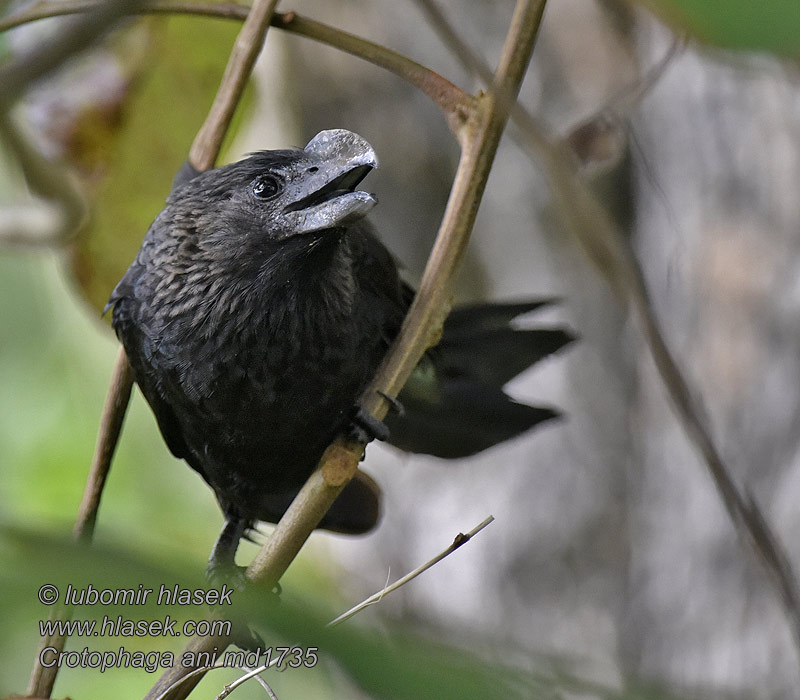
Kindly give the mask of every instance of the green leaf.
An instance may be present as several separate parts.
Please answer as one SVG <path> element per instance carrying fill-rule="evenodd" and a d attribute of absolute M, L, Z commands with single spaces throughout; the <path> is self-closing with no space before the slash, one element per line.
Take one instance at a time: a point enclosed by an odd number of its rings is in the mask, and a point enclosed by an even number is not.
<path fill-rule="evenodd" d="M 263 652 L 269 648 L 273 659 L 282 648 L 300 647 L 302 658 L 313 663 L 289 665 L 284 674 L 273 668 L 262 674 L 280 697 L 326 698 L 350 696 L 340 687 L 344 679 L 377 700 L 416 700 L 421 697 L 442 700 L 551 700 L 571 694 L 615 700 L 677 700 L 665 690 L 641 687 L 630 681 L 622 691 L 581 678 L 577 660 L 531 655 L 527 670 L 509 665 L 498 647 L 476 637 L 460 635 L 458 645 L 433 640 L 396 624 L 368 627 L 369 616 L 331 629 L 325 624 L 337 614 L 320 600 L 312 600 L 285 589 L 279 601 L 255 588 L 233 592 L 218 611 L 221 619 L 255 622 L 264 640 Z M 104 633 L 71 637 L 66 650 L 116 653 L 120 648 L 181 658 L 186 641 L 182 623 L 210 620 L 213 615 L 207 605 L 174 605 L 158 599 L 162 588 L 209 589 L 197 570 L 189 577 L 192 564 L 186 561 L 158 562 L 120 547 L 96 543 L 90 548 L 45 532 L 0 523 L 0 619 L 16 624 L 6 629 L 8 648 L 19 652 L 17 662 L 27 667 L 36 651 L 38 620 L 46 620 L 54 608 L 39 601 L 48 588 L 55 586 L 62 601 L 70 585 L 83 603 L 72 608 L 72 620 L 81 622 L 96 620 L 101 631 L 119 617 L 140 621 L 176 620 L 175 635 L 121 636 L 108 627 Z M 163 668 L 144 669 L 124 665 L 101 672 L 96 668 L 61 668 L 58 680 L 58 696 L 68 693 L 72 697 L 141 697 L 162 672 Z M 228 669 L 209 672 L 203 682 L 209 690 L 198 697 L 211 697 L 243 671 L 228 661 Z M 109 603 L 119 590 L 128 596 L 122 604 Z M 224 661 L 227 652 L 219 647 L 213 658 Z M 255 653 L 250 665 L 266 661 Z M 232 658 L 238 654 L 237 648 L 229 648 Z M 299 661 L 293 652 L 285 660 Z M 522 660 L 518 649 L 512 659 Z M 492 649 L 488 659 L 480 654 Z M 13 635 L 19 626 L 25 633 Z M 154 592 L 143 598 L 146 588 Z"/>
<path fill-rule="evenodd" d="M 190 146 L 212 103 L 239 27 L 238 23 L 190 16 L 152 19 L 152 30 L 145 65 L 124 99 L 118 129 L 105 135 L 105 143 L 92 143 L 93 150 L 102 152 L 107 160 L 100 181 L 92 186 L 91 224 L 79 236 L 73 249 L 73 268 L 83 293 L 97 310 L 104 307 L 113 288 L 135 256 L 147 228 L 163 206 L 175 174 L 187 157 Z M 88 114 L 84 130 L 103 133 L 102 124 Z M 236 126 L 249 103 L 247 98 L 237 111 Z M 73 160 L 81 161 L 81 154 L 72 153 Z"/>
<path fill-rule="evenodd" d="M 677 29 L 688 32 L 704 42 L 728 49 L 766 51 L 784 56 L 800 57 L 800 2 L 796 0 L 770 0 L 766 2 L 755 2 L 751 0 L 647 0 L 647 4 Z"/>

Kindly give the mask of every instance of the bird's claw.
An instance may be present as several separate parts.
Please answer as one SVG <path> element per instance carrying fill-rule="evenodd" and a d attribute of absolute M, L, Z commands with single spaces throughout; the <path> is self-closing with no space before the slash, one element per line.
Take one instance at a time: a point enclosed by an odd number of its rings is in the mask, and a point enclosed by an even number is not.
<path fill-rule="evenodd" d="M 389 430 L 385 423 L 379 420 L 360 406 L 359 405 L 349 427 L 349 436 L 355 440 L 363 444 L 367 444 L 375 439 L 382 441 L 388 440 L 389 436 Z"/>
<path fill-rule="evenodd" d="M 218 587 L 224 584 L 238 591 L 243 590 L 247 584 L 247 579 L 245 574 L 246 568 L 240 566 L 217 562 L 212 560 L 208 564 L 205 574 L 208 581 L 213 587 Z"/>
<path fill-rule="evenodd" d="M 397 398 L 386 393 L 382 391 L 375 392 L 382 397 L 389 404 L 390 410 L 400 417 L 403 417 L 405 414 L 405 408 L 401 402 Z"/>
<path fill-rule="evenodd" d="M 212 586 L 220 586 L 224 584 L 240 592 L 251 583 L 246 576 L 246 567 L 236 566 L 218 562 L 210 561 L 206 571 L 206 577 Z M 242 619 L 233 619 L 230 634 L 232 643 L 246 652 L 262 653 L 266 647 L 265 642 L 257 631 L 252 628 L 248 622 Z M 280 583 L 276 583 L 267 593 L 269 600 L 275 604 L 279 603 L 282 590 Z"/>

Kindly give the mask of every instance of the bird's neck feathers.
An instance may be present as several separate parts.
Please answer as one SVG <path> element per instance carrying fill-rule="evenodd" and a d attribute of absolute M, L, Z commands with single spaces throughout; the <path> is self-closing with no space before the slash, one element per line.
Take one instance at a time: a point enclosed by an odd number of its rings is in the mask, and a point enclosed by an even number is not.
<path fill-rule="evenodd" d="M 225 334 L 226 328 L 235 333 L 251 331 L 273 333 L 311 339 L 330 328 L 332 324 L 345 324 L 351 318 L 357 289 L 351 246 L 345 231 L 325 231 L 316 236 L 299 236 L 268 248 L 239 250 L 234 255 L 194 256 L 192 275 L 204 291 L 186 320 L 195 330 L 185 327 L 186 332 L 194 333 L 200 327 Z"/>
<path fill-rule="evenodd" d="M 315 236 L 298 236 L 296 240 L 288 241 L 278 253 L 266 259 L 262 265 L 255 285 L 261 294 L 265 308 L 278 311 L 281 316 L 287 315 L 307 319 L 313 324 L 315 320 L 322 324 L 328 324 L 348 318 L 352 314 L 357 285 L 354 273 L 354 261 L 349 237 L 346 230 L 322 231 Z"/>

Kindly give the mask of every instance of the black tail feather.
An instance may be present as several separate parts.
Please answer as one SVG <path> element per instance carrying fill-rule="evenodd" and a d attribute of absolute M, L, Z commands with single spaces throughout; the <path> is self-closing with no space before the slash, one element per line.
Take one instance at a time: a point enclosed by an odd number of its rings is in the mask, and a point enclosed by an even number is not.
<path fill-rule="evenodd" d="M 558 412 L 548 408 L 530 406 L 513 401 L 499 389 L 469 382 L 448 382 L 437 404 L 413 399 L 404 404 L 406 411 L 404 417 L 392 415 L 385 420 L 390 431 L 389 443 L 406 451 L 432 455 L 444 458 L 458 458 L 470 456 L 522 433 L 539 423 L 558 417 Z"/>
<path fill-rule="evenodd" d="M 532 301 L 497 303 L 482 303 L 459 306 L 452 310 L 445 323 L 445 334 L 452 339 L 471 337 L 476 331 L 508 330 L 511 322 L 518 317 L 546 306 L 551 306 L 558 302 L 557 297 Z"/>
<path fill-rule="evenodd" d="M 549 408 L 530 406 L 515 402 L 502 391 L 503 385 L 533 364 L 562 348 L 573 340 L 573 335 L 562 329 L 516 329 L 510 325 L 514 318 L 553 302 L 541 301 L 505 304 L 484 304 L 454 309 L 445 324 L 441 341 L 421 363 L 398 398 L 406 410 L 404 415 L 389 415 L 385 421 L 390 431 L 389 443 L 405 450 L 448 458 L 469 456 L 520 434 L 540 423 L 558 417 L 558 412 Z"/>

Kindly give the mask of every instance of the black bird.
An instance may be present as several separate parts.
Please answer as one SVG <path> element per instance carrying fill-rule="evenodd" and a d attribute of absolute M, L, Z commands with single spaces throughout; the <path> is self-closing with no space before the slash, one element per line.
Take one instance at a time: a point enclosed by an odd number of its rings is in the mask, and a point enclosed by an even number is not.
<path fill-rule="evenodd" d="M 233 164 L 194 175 L 175 187 L 145 237 L 141 251 L 111 295 L 114 328 L 125 349 L 139 387 L 152 408 L 169 450 L 199 472 L 214 491 L 227 521 L 211 555 L 211 568 L 232 566 L 240 537 L 258 521 L 277 522 L 336 434 L 357 426 L 370 428 L 356 404 L 400 326 L 414 291 L 400 280 L 395 261 L 364 218 L 377 202 L 373 195 L 354 189 L 378 162 L 372 147 L 361 137 L 346 130 L 328 130 L 316 135 L 303 150 L 262 151 Z M 515 330 L 509 322 L 548 301 L 456 308 L 445 323 L 441 343 L 426 355 L 398 399 L 403 410 L 388 416 L 389 442 L 403 449 L 451 458 L 474 454 L 558 415 L 554 410 L 516 403 L 502 392 L 502 385 L 533 363 L 567 344 L 572 337 L 561 329 Z M 338 498 L 320 527 L 347 533 L 362 533 L 374 527 L 379 516 L 379 489 L 361 472 Z"/>

